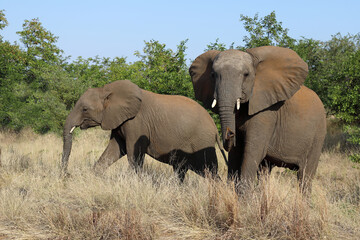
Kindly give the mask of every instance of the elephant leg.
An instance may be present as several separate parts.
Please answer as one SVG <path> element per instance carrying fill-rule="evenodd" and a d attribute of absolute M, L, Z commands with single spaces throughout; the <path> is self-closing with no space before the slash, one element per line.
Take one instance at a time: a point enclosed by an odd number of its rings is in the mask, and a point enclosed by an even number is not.
<path fill-rule="evenodd" d="M 214 147 L 210 147 L 205 149 L 204 149 L 197 152 L 191 155 L 189 163 L 191 169 L 199 175 L 203 177 L 205 177 L 206 173 L 207 170 L 212 178 L 219 178 L 218 173 L 218 164 L 216 152 Z"/>
<path fill-rule="evenodd" d="M 183 183 L 185 176 L 188 170 L 188 168 L 186 164 L 182 164 L 180 165 L 174 164 L 173 167 L 174 172 L 178 177 L 181 183 Z"/>
<path fill-rule="evenodd" d="M 269 146 L 272 137 L 276 134 L 275 127 L 277 117 L 277 113 L 267 111 L 260 114 L 256 115 L 247 123 L 246 130 L 246 134 L 243 135 L 243 139 L 240 140 L 239 144 L 243 146 L 244 149 L 241 164 L 240 173 L 241 177 L 241 181 L 247 184 L 252 184 L 257 179 L 257 175 L 261 162 L 265 159 Z"/>
<path fill-rule="evenodd" d="M 127 155 L 130 166 L 137 172 L 143 167 L 144 159 L 146 151 L 148 145 L 148 141 L 142 138 L 140 138 L 135 142 L 137 143 L 133 144 L 133 141 L 129 140 L 126 145 L 127 151 Z"/>
<path fill-rule="evenodd" d="M 241 181 L 245 183 L 245 184 L 249 184 L 253 183 L 256 179 L 260 164 L 265 157 L 266 155 L 266 148 L 267 144 L 262 144 L 260 143 L 255 145 L 248 142 L 245 147 L 244 150 L 244 154 L 242 162 L 241 171 Z"/>
<path fill-rule="evenodd" d="M 207 148 L 205 152 L 205 169 L 209 169 L 208 170 L 212 177 L 216 179 L 216 178 L 220 178 L 218 175 L 218 162 L 216 154 L 216 152 L 215 148 Z"/>
<path fill-rule="evenodd" d="M 232 148 L 229 153 L 228 156 L 228 178 L 229 180 L 233 180 L 237 183 L 239 181 L 240 177 L 240 173 L 243 155 L 243 146 L 237 146 L 233 148 Z"/>
<path fill-rule="evenodd" d="M 318 162 L 311 161 L 306 164 L 300 166 L 297 174 L 297 178 L 299 183 L 300 191 L 306 195 L 306 194 L 311 193 L 312 185 L 312 180 L 315 174 L 318 163 Z"/>
<path fill-rule="evenodd" d="M 145 153 L 139 152 L 135 152 L 131 157 L 128 153 L 128 161 L 130 165 L 135 171 L 137 173 L 139 173 L 143 167 L 145 155 Z"/>
<path fill-rule="evenodd" d="M 305 194 L 309 193 L 311 192 L 312 184 L 312 180 L 316 172 L 316 171 L 321 153 L 322 145 L 322 141 L 315 141 L 312 145 L 312 147 L 307 156 L 307 159 L 301 164 L 299 164 L 299 167 L 297 175 L 301 192 Z"/>
<path fill-rule="evenodd" d="M 116 133 L 112 132 L 109 143 L 107 147 L 99 159 L 95 164 L 93 168 L 95 173 L 98 174 L 104 172 L 106 168 L 107 168 L 120 158 L 126 154 L 126 150 L 124 142 Z"/>
<path fill-rule="evenodd" d="M 264 159 L 260 164 L 259 168 L 257 172 L 257 174 L 258 178 L 259 178 L 261 174 L 267 174 L 269 175 L 271 173 L 272 169 L 275 165 L 274 165 L 269 161 L 266 159 Z"/>
<path fill-rule="evenodd" d="M 183 182 L 186 174 L 190 166 L 189 161 L 190 163 L 189 157 L 188 155 L 180 151 L 176 151 L 169 154 L 168 159 L 169 157 L 169 164 L 172 165 L 174 172 L 178 177 L 181 183 Z"/>

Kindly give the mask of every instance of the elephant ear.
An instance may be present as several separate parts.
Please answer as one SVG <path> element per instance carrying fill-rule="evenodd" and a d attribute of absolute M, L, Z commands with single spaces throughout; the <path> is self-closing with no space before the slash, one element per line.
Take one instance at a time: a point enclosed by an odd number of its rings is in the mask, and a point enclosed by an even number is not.
<path fill-rule="evenodd" d="M 255 80 L 254 82 L 253 93 L 249 101 L 249 115 L 252 115 L 260 111 L 269 107 L 277 102 L 286 100 L 290 98 L 299 90 L 301 85 L 303 84 L 308 73 L 308 66 L 293 50 L 285 48 L 272 46 L 266 46 L 246 50 L 253 57 L 256 70 Z"/>
<path fill-rule="evenodd" d="M 211 50 L 204 53 L 197 57 L 192 64 L 189 69 L 189 73 L 192 81 L 195 93 L 195 98 L 203 103 L 206 108 L 211 109 L 211 105 L 214 98 L 215 80 L 212 75 L 212 67 L 215 57 L 221 52 L 216 50 Z"/>
<path fill-rule="evenodd" d="M 142 100 L 142 90 L 135 84 L 128 80 L 119 80 L 104 86 L 103 91 L 104 104 L 103 117 L 101 125 L 102 129 L 107 130 L 115 129 L 116 128 L 129 119 L 134 118 L 140 109 Z"/>

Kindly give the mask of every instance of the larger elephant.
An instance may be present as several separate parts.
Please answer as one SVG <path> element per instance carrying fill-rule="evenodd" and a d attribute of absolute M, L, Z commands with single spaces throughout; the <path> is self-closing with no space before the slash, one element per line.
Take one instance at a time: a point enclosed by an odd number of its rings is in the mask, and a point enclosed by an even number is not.
<path fill-rule="evenodd" d="M 204 177 L 206 168 L 216 176 L 218 165 L 215 148 L 217 142 L 222 150 L 222 145 L 214 122 L 206 110 L 193 100 L 182 96 L 160 95 L 141 89 L 130 81 L 124 79 L 107 84 L 101 88 L 92 88 L 87 90 L 79 99 L 73 109 L 69 114 L 64 125 L 63 140 L 62 173 L 67 174 L 68 161 L 72 145 L 72 133 L 75 126 L 83 129 L 98 126 L 105 130 L 111 130 L 111 135 L 109 143 L 99 160 L 95 163 L 94 170 L 98 173 L 103 171 L 109 166 L 127 153 L 130 165 L 137 169 L 143 165 L 145 153 L 162 162 L 170 164 L 179 175 L 180 180 L 183 181 L 187 170 L 191 169 Z"/>
<path fill-rule="evenodd" d="M 207 107 L 220 115 L 222 134 L 225 149 L 229 152 L 228 160 L 229 162 L 228 175 L 243 182 L 252 182 L 256 177 L 259 166 L 263 165 L 265 160 L 271 165 L 287 167 L 298 171 L 298 178 L 303 189 L 311 189 L 311 181 L 316 171 L 326 131 L 326 124 L 325 111 L 322 103 L 316 93 L 303 85 L 308 72 L 308 65 L 293 51 L 283 47 L 265 46 L 242 51 L 233 49 L 224 51 L 212 50 L 204 53 L 196 58 L 189 69 L 195 92 L 195 96 Z"/>

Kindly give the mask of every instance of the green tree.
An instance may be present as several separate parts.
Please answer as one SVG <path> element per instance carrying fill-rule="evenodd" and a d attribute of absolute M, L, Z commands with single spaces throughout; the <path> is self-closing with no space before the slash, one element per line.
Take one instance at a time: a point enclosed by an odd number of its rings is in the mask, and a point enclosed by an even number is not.
<path fill-rule="evenodd" d="M 143 62 L 139 61 L 130 64 L 126 62 L 126 58 L 122 58 L 116 57 L 111 61 L 109 62 L 108 71 L 108 77 L 111 83 L 112 82 L 118 80 L 132 80 L 135 82 L 141 82 L 139 81 L 143 76 L 143 72 L 140 70 L 143 69 Z"/>
<path fill-rule="evenodd" d="M 3 37 L 0 35 L 0 121 L 1 127 L 8 127 L 16 129 L 23 127 L 20 121 L 16 121 L 19 117 L 15 114 L 22 105 L 23 96 L 24 94 L 22 90 L 18 87 L 24 79 L 25 77 L 24 71 L 26 67 L 26 54 L 22 51 L 18 45 L 9 43 L 8 41 L 3 41 Z M 8 22 L 5 16 L 4 10 L 0 10 L 0 30 L 4 29 L 8 24 Z"/>
<path fill-rule="evenodd" d="M 221 43 L 219 42 L 219 38 L 217 38 L 214 43 L 212 43 L 208 44 L 206 49 L 204 51 L 214 50 L 223 51 L 229 49 L 233 49 L 234 47 L 235 42 L 234 44 L 234 42 L 228 47 L 227 48 L 225 43 Z"/>
<path fill-rule="evenodd" d="M 24 44 L 29 56 L 31 60 L 35 61 L 36 60 L 41 60 L 50 63 L 58 63 L 61 59 L 61 54 L 63 51 L 58 48 L 56 44 L 58 37 L 53 34 L 42 26 L 42 25 L 38 18 L 30 20 L 25 20 L 22 31 L 18 31 L 17 33 L 20 37 L 20 41 Z"/>
<path fill-rule="evenodd" d="M 333 38 L 325 44 L 325 49 L 327 50 L 326 61 L 327 65 L 326 66 L 324 75 L 328 82 L 328 92 L 329 100 L 328 104 L 333 112 L 340 118 L 346 122 L 360 124 L 360 43 L 360 34 L 354 35 L 348 35 L 343 37 L 339 34 L 333 36 Z"/>
<path fill-rule="evenodd" d="M 8 22 L 5 16 L 5 10 L 0 10 L 0 30 L 3 30 L 7 25 L 8 27 Z M 0 41 L 2 40 L 2 36 L 0 36 Z"/>
<path fill-rule="evenodd" d="M 66 107 L 63 100 L 64 96 L 62 91 L 59 91 L 69 79 L 69 75 L 65 72 L 64 67 L 66 58 L 61 57 L 62 51 L 56 46 L 57 38 L 43 27 L 38 19 L 34 19 L 31 21 L 26 20 L 23 26 L 23 30 L 18 32 L 25 49 L 23 49 L 16 44 L 11 44 L 7 41 L 0 41 L 0 94 L 1 105 L 0 112 L 0 120 L 1 126 L 19 130 L 25 126 L 29 126 L 39 133 L 44 133 L 48 131 L 59 131 L 66 114 Z"/>
<path fill-rule="evenodd" d="M 345 132 L 348 134 L 348 141 L 359 146 L 360 146 L 360 51 L 358 41 L 350 41 L 354 44 L 348 48 L 349 52 L 344 52 L 342 60 L 330 74 L 332 74 L 330 79 L 331 83 L 329 90 L 330 106 L 332 111 L 335 115 L 346 123 L 344 127 Z M 360 163 L 360 153 L 359 152 L 349 155 L 351 161 Z M 351 37 L 352 38 L 359 39 L 359 34 Z"/>
<path fill-rule="evenodd" d="M 23 105 L 27 95 L 26 91 L 21 88 L 23 82 L 26 76 L 24 72 L 26 67 L 26 54 L 22 51 L 18 45 L 13 45 L 6 41 L 2 43 L 0 40 L 0 125 L 3 127 L 7 127 L 15 129 L 21 129 L 24 125 L 20 120 L 16 114 L 19 108 Z"/>
<path fill-rule="evenodd" d="M 275 10 L 268 15 L 260 19 L 257 13 L 253 18 L 241 14 L 239 20 L 243 22 L 245 30 L 249 33 L 249 36 L 246 36 L 242 39 L 245 43 L 245 48 L 253 48 L 263 46 L 268 46 L 272 45 L 276 46 L 291 47 L 295 44 L 295 39 L 288 36 L 288 29 L 282 27 L 282 22 L 277 22 Z M 241 46 L 237 48 L 242 48 Z"/>
<path fill-rule="evenodd" d="M 107 77 L 109 58 L 104 58 L 102 59 L 97 56 L 95 58 L 89 58 L 85 59 L 81 57 L 79 57 L 74 61 L 66 66 L 66 70 L 71 76 L 74 81 L 78 82 L 79 87 L 81 92 L 85 91 L 88 87 L 98 87 L 102 86 L 107 83 L 110 83 Z"/>
<path fill-rule="evenodd" d="M 176 53 L 170 49 L 166 48 L 166 45 L 154 40 L 148 42 L 145 42 L 145 46 L 143 50 L 143 54 L 137 51 L 135 54 L 140 60 L 139 62 L 135 63 L 141 72 L 141 76 L 133 81 L 140 86 L 140 87 L 153 92 L 164 94 L 181 95 L 194 98 L 193 94 L 192 85 L 188 71 L 188 67 L 186 64 L 185 53 L 187 40 L 181 41 L 177 48 Z"/>
<path fill-rule="evenodd" d="M 303 39 L 298 40 L 296 45 L 292 49 L 297 52 L 302 59 L 308 64 L 309 72 L 305 82 L 305 85 L 316 92 L 322 100 L 326 107 L 328 108 L 328 79 L 324 78 L 324 74 L 326 74 L 325 65 L 326 65 L 325 56 L 326 52 L 323 46 L 324 42 L 318 40 L 302 38 Z"/>

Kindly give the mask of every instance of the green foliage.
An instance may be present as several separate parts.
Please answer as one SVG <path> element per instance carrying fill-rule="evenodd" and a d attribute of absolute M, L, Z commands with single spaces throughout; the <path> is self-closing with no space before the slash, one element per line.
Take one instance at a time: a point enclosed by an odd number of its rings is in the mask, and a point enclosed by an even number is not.
<path fill-rule="evenodd" d="M 136 62 L 132 64 L 127 63 L 125 58 L 119 58 L 117 57 L 108 63 L 108 78 L 110 82 L 123 79 L 134 80 L 139 79 L 142 77 L 142 73 L 140 70 L 142 66 L 142 62 Z"/>
<path fill-rule="evenodd" d="M 360 163 L 360 154 L 356 153 L 349 156 L 350 161 L 354 162 L 355 163 Z"/>
<path fill-rule="evenodd" d="M 8 22 L 5 16 L 5 15 L 4 11 L 6 10 L 0 10 L 0 30 L 4 29 L 8 24 Z M 0 39 L 1 41 L 1 37 Z"/>
<path fill-rule="evenodd" d="M 309 73 L 307 78 L 304 84 L 316 92 L 320 97 L 327 107 L 327 98 L 328 86 L 326 83 L 326 79 L 323 78 L 324 72 L 324 55 L 323 42 L 317 40 L 311 39 L 307 39 L 303 38 L 298 40 L 296 45 L 292 49 L 297 52 L 302 59 L 308 64 L 309 69 Z"/>
<path fill-rule="evenodd" d="M 22 88 L 22 83 L 25 79 L 26 59 L 26 54 L 21 51 L 20 47 L 16 45 L 12 45 L 8 42 L 0 42 L 0 122 L 1 126 L 10 126 L 11 128 L 18 129 L 24 126 L 20 125 L 13 121 L 15 113 L 20 107 L 28 94 L 26 90 Z"/>
<path fill-rule="evenodd" d="M 360 123 L 360 47 L 359 43 L 360 35 L 342 37 L 339 34 L 335 36 L 334 35 L 332 40 L 327 43 L 328 51 L 328 55 L 327 78 L 329 82 L 328 94 L 330 101 L 330 109 L 341 119 L 348 123 Z"/>
<path fill-rule="evenodd" d="M 354 144 L 360 144 L 360 127 L 358 126 L 354 126 L 346 125 L 344 129 L 346 133 L 348 133 L 350 136 L 348 140 L 350 142 Z"/>
<path fill-rule="evenodd" d="M 288 36 L 288 29 L 282 27 L 282 22 L 277 22 L 275 10 L 268 15 L 263 18 L 259 18 L 258 14 L 255 14 L 254 18 L 249 17 L 242 14 L 240 16 L 240 20 L 244 22 L 244 26 L 245 30 L 249 33 L 249 36 L 246 36 L 242 39 L 245 43 L 245 48 L 253 48 L 263 46 L 271 46 L 269 45 L 288 47 L 292 47 L 296 40 Z"/>
<path fill-rule="evenodd" d="M 10 43 L 6 41 L 0 43 L 0 48 L 1 62 L 0 73 L 1 83 L 0 87 L 1 99 L 0 122 L 2 127 L 6 127 L 18 130 L 26 126 L 30 126 L 36 131 L 40 133 L 44 133 L 48 131 L 58 131 L 61 127 L 64 116 L 66 116 L 65 106 L 60 97 L 62 93 L 57 91 L 58 83 L 67 77 L 62 65 L 63 59 L 60 54 L 62 51 L 55 45 L 57 38 L 43 27 L 37 18 L 30 21 L 26 20 L 23 26 L 23 31 L 17 32 L 21 37 L 21 41 L 24 45 L 26 49 L 21 49 L 18 45 Z"/>
<path fill-rule="evenodd" d="M 177 47 L 176 53 L 169 49 L 167 49 L 165 44 L 162 44 L 152 39 L 150 42 L 145 42 L 145 46 L 142 54 L 138 51 L 134 54 L 141 60 L 135 64 L 139 68 L 141 75 L 133 79 L 135 83 L 142 88 L 150 91 L 162 94 L 181 95 L 193 98 L 192 84 L 188 72 L 188 67 L 186 64 L 185 53 L 187 40 L 181 42 Z"/>
<path fill-rule="evenodd" d="M 56 44 L 58 37 L 55 36 L 50 32 L 43 27 L 38 18 L 30 20 L 32 21 L 26 20 L 23 25 L 23 30 L 16 33 L 21 37 L 20 40 L 25 46 L 27 51 L 30 63 L 33 61 L 37 62 L 37 60 L 41 60 L 48 63 L 58 63 L 61 57 L 60 55 L 63 51 L 58 48 Z"/>
<path fill-rule="evenodd" d="M 204 51 L 214 50 L 223 51 L 229 49 L 233 49 L 234 47 L 234 43 L 235 45 L 234 41 L 229 47 L 226 47 L 226 44 L 222 43 L 219 42 L 219 38 L 218 37 L 214 43 L 212 43 L 208 44 L 206 49 Z"/>

